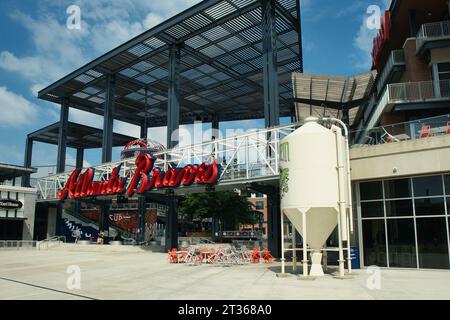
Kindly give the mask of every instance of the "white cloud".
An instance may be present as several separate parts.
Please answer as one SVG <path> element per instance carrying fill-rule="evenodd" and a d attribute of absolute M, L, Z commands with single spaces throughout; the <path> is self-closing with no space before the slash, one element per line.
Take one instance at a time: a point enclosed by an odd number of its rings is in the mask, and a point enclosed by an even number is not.
<path fill-rule="evenodd" d="M 76 109 L 70 108 L 69 113 L 69 121 L 101 129 L 103 128 L 103 116 L 91 113 Z M 59 110 L 59 106 L 56 106 L 58 109 Z"/>
<path fill-rule="evenodd" d="M 373 40 L 376 36 L 379 30 L 373 29 L 369 29 L 367 26 L 367 20 L 368 16 L 365 11 L 361 24 L 357 33 L 354 38 L 353 43 L 354 48 L 357 49 L 358 54 L 352 54 L 352 56 L 355 60 L 356 66 L 366 71 L 370 69 L 372 65 L 372 60 L 371 53 L 373 45 Z M 379 4 L 382 12 L 390 6 L 390 0 L 382 0 L 377 4 Z"/>
<path fill-rule="evenodd" d="M 357 34 L 354 39 L 353 44 L 356 49 L 358 49 L 359 53 L 356 64 L 358 68 L 369 70 L 372 65 L 372 61 L 371 52 L 373 44 L 373 40 L 379 30 L 372 30 L 367 27 L 366 22 L 366 18 L 364 18 Z"/>
<path fill-rule="evenodd" d="M 30 16 L 18 11 L 14 12 L 10 16 L 12 20 L 22 25 L 29 33 L 34 49 L 33 54 L 26 56 L 7 50 L 0 52 L 0 69 L 15 73 L 30 82 L 30 88 L 34 95 L 43 88 L 90 61 L 168 18 L 200 1 L 198 0 L 173 0 L 160 2 L 143 0 L 119 0 L 115 1 L 105 0 L 65 0 L 56 2 L 52 0 L 44 0 L 37 4 L 39 16 Z M 81 8 L 81 17 L 82 25 L 81 30 L 67 30 L 66 25 L 66 8 L 74 3 Z"/>
<path fill-rule="evenodd" d="M 37 118 L 38 112 L 38 107 L 26 99 L 22 96 L 14 93 L 10 91 L 5 87 L 0 87 L 0 109 L 1 107 L 0 126 L 3 127 L 19 127 L 26 124 L 32 123 Z"/>
<path fill-rule="evenodd" d="M 149 29 L 157 25 L 163 21 L 163 17 L 161 15 L 150 12 L 146 17 L 144 21 L 143 22 L 144 27 L 148 29 Z"/>

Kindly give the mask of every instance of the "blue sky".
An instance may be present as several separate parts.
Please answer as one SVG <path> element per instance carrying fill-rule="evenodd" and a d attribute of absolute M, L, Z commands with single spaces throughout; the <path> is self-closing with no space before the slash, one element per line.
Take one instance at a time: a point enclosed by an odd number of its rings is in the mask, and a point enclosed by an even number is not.
<path fill-rule="evenodd" d="M 0 0 L 0 151 L 0 162 L 22 164 L 26 134 L 58 121 L 59 106 L 39 100 L 35 97 L 37 92 L 72 71 L 151 27 L 198 2 L 198 0 L 168 0 L 162 1 L 136 0 Z M 383 10 L 387 5 L 387 0 L 302 0 L 302 6 L 304 59 L 305 73 L 347 75 L 368 71 L 370 67 L 370 47 L 375 32 L 365 26 L 368 5 L 379 5 Z M 35 142 L 33 166 L 54 165 L 56 161 L 56 147 Z M 67 16 L 66 9 L 74 3 L 81 8 L 82 30 L 67 30 L 66 25 Z M 102 117 L 71 109 L 69 120 L 97 127 L 102 127 Z M 236 123 L 221 124 L 222 129 L 239 128 L 246 129 L 263 126 L 262 121 L 243 121 Z M 115 122 L 115 132 L 139 135 L 139 128 L 122 123 Z M 99 164 L 101 155 L 100 149 L 86 152 L 85 159 L 87 165 Z M 150 137 L 165 142 L 164 127 L 150 130 Z M 67 164 L 74 164 L 75 151 L 68 149 Z M 120 150 L 116 149 L 113 157 L 118 158 Z"/>

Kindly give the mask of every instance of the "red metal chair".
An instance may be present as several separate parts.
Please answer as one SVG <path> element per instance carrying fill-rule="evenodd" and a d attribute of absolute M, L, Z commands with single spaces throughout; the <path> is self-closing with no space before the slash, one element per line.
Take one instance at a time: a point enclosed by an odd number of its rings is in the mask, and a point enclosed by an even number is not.
<path fill-rule="evenodd" d="M 256 248 L 253 249 L 252 258 L 252 262 L 255 263 L 259 263 L 261 258 L 261 254 L 259 248 L 254 247 Z"/>
<path fill-rule="evenodd" d="M 432 133 L 431 135 L 431 126 L 425 124 L 420 131 L 420 138 L 426 138 L 431 137 Z"/>
<path fill-rule="evenodd" d="M 273 261 L 273 257 L 270 253 L 270 251 L 266 248 L 264 248 L 263 253 L 263 258 L 265 263 L 272 263 Z"/>
<path fill-rule="evenodd" d="M 178 263 L 178 253 L 177 249 L 174 248 L 174 249 L 168 251 L 168 259 L 170 263 Z"/>

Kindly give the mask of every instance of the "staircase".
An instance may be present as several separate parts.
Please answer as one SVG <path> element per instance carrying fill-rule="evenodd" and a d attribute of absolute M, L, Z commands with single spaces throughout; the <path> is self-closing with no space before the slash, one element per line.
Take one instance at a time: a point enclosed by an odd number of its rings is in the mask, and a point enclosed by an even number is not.
<path fill-rule="evenodd" d="M 67 218 L 63 218 L 62 221 L 62 236 L 66 236 L 66 242 L 69 243 L 73 243 L 75 242 L 75 238 L 73 234 L 75 230 L 81 230 L 81 240 L 89 240 L 91 236 L 94 241 L 98 238 L 98 230 L 91 226 L 84 225 L 81 223 L 77 223 L 77 222 Z"/>

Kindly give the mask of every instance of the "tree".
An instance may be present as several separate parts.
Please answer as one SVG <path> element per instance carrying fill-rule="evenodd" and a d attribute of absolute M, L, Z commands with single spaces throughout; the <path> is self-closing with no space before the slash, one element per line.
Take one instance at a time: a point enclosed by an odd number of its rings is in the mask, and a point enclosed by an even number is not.
<path fill-rule="evenodd" d="M 226 191 L 224 192 L 209 192 L 188 194 L 181 204 L 180 209 L 183 218 L 187 220 L 211 218 L 215 217 L 219 219 L 222 225 L 226 229 L 235 229 L 237 225 L 242 224 L 252 225 L 258 223 L 258 218 L 252 203 L 248 201 L 246 197 L 241 196 L 233 191 Z"/>

